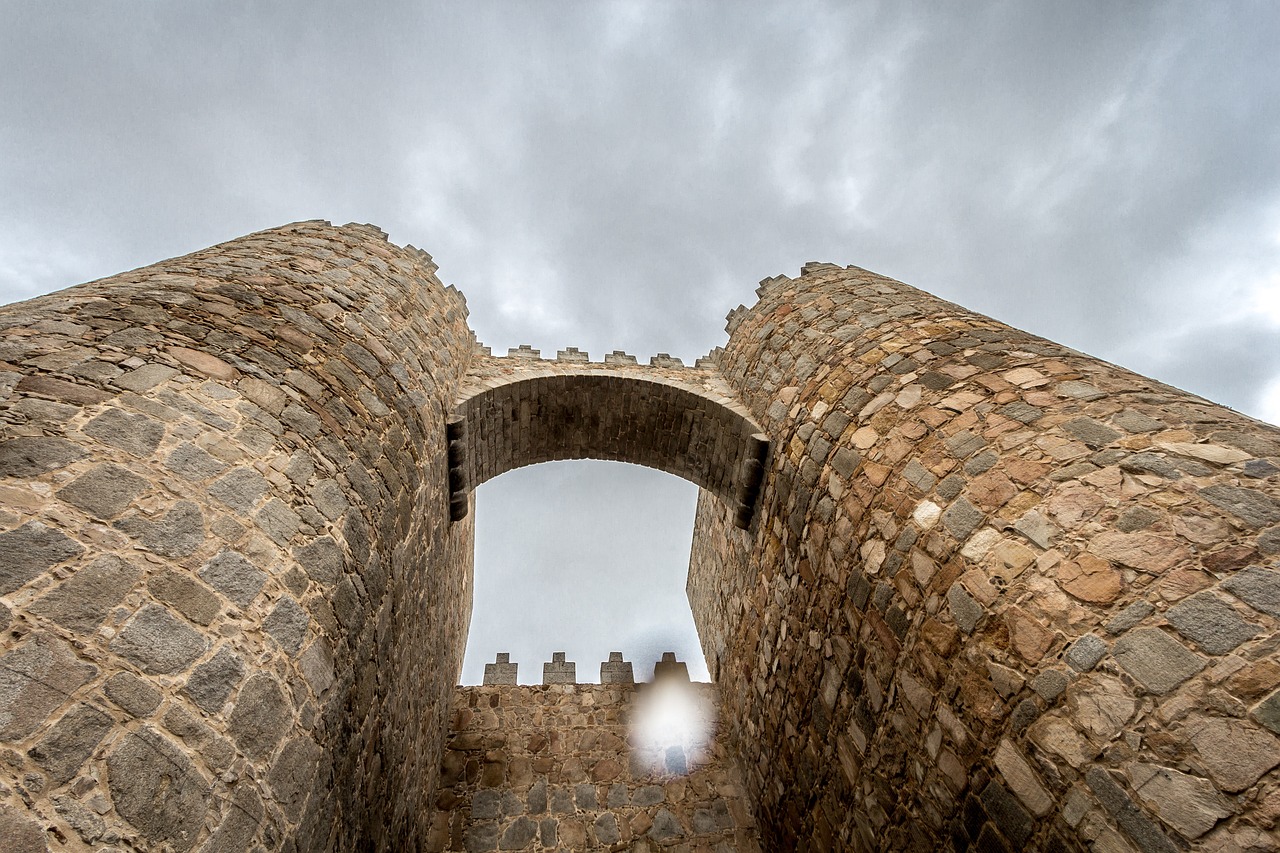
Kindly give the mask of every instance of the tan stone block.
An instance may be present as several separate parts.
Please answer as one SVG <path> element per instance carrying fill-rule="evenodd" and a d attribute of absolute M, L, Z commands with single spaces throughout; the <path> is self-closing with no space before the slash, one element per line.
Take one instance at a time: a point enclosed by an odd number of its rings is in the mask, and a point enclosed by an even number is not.
<path fill-rule="evenodd" d="M 1108 531 L 1095 536 L 1088 545 L 1088 550 L 1102 558 L 1153 574 L 1162 573 L 1188 557 L 1190 552 L 1174 537 L 1152 532 L 1123 533 Z"/>
<path fill-rule="evenodd" d="M 1012 606 L 1004 614 L 1005 622 L 1008 627 L 1011 647 L 1029 663 L 1035 663 L 1043 657 L 1053 643 L 1055 635 L 1022 607 Z"/>
<path fill-rule="evenodd" d="M 231 380 L 237 378 L 240 374 L 238 370 L 221 359 L 207 353 L 179 346 L 172 346 L 167 348 L 169 355 L 182 364 L 214 379 Z"/>
<path fill-rule="evenodd" d="M 1122 588 L 1122 575 L 1111 568 L 1110 563 L 1084 551 L 1076 560 L 1063 562 L 1058 565 L 1055 572 L 1059 585 L 1068 593 L 1081 600 L 1099 604 L 1108 604 L 1116 599 Z"/>
<path fill-rule="evenodd" d="M 1010 789 L 1035 816 L 1042 817 L 1049 813 L 1054 805 L 1054 800 L 1044 786 L 1036 773 L 1015 746 L 1007 738 L 1001 740 L 994 756 L 994 763 L 1004 777 Z"/>

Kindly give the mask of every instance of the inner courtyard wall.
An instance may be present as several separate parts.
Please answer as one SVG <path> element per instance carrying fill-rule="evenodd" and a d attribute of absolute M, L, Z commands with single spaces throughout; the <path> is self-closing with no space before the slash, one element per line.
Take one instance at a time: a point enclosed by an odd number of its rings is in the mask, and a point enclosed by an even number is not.
<path fill-rule="evenodd" d="M 759 852 L 756 825 L 735 763 L 716 724 L 716 694 L 712 685 L 687 683 L 660 688 L 652 684 L 567 684 L 460 687 L 455 692 L 429 851 L 556 850 L 625 851 L 637 853 L 677 850 L 693 853 Z M 676 690 L 693 713 L 680 720 L 691 731 L 663 731 L 661 739 L 648 740 L 641 730 L 646 705 L 659 689 Z"/>
<path fill-rule="evenodd" d="M 770 438 L 774 448 L 752 529 L 737 531 L 719 501 L 701 494 L 687 586 L 708 664 L 720 688 L 721 714 L 756 809 L 765 849 L 955 850 L 1274 850 L 1280 805 L 1280 620 L 1280 429 L 1018 330 L 865 270 L 812 263 L 797 280 L 780 276 L 761 282 L 758 304 L 732 312 L 720 370 Z"/>

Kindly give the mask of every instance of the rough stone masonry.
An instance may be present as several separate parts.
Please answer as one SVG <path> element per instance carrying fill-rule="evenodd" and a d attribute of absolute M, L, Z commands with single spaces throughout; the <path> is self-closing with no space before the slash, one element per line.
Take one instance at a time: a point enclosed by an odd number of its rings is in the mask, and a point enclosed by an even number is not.
<path fill-rule="evenodd" d="M 818 264 L 761 282 L 757 304 L 730 312 L 727 345 L 691 366 L 615 353 L 598 362 L 570 347 L 551 360 L 528 348 L 495 358 L 473 340 L 461 294 L 440 284 L 428 255 L 389 244 L 377 228 L 308 222 L 266 231 L 171 261 L 0 309 L 0 836 L 7 850 L 424 850 L 453 784 L 446 741 L 484 701 L 514 732 L 532 724 L 553 737 L 597 690 L 608 705 L 622 686 L 536 688 L 560 710 L 532 723 L 515 686 L 455 689 L 471 609 L 472 489 L 487 478 L 544 459 L 611 458 L 661 468 L 702 486 L 687 587 L 713 677 L 721 763 L 740 800 L 705 785 L 696 796 L 738 810 L 765 850 L 1276 850 L 1280 794 L 1280 430 L 860 269 Z M 688 850 L 697 808 L 645 824 L 583 832 L 583 845 Z M 741 825 L 707 805 L 722 850 Z M 632 803 L 644 780 L 618 765 Z M 555 841 L 574 849 L 576 829 Z"/>

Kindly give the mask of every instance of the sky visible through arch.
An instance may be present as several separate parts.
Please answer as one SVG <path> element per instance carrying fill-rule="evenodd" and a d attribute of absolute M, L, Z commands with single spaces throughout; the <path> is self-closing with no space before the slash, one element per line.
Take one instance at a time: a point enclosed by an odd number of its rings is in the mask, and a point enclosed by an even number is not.
<path fill-rule="evenodd" d="M 249 232 L 301 219 L 371 222 L 435 255 L 442 278 L 467 293 L 473 328 L 497 353 L 526 342 L 550 354 L 571 344 L 589 352 L 673 353 L 689 362 L 725 341 L 724 313 L 753 299 L 756 281 L 815 260 L 859 265 L 1272 422 L 1280 421 L 1280 69 L 1280 6 L 1272 2 L 1066 3 L 631 2 L 345 3 L 329 2 L 5 0 L 0 14 L 0 301 L 14 301 L 206 247 Z M 626 532 L 603 514 L 580 530 L 521 522 L 495 532 L 520 555 L 530 600 L 561 576 L 565 541 L 589 555 Z M 547 469 L 487 484 L 479 501 L 532 506 L 570 493 Z M 582 647 L 550 636 L 546 650 L 578 653 L 579 672 L 596 671 L 586 648 L 613 649 L 615 632 Z M 681 531 L 693 510 L 654 499 L 665 515 L 649 529 Z M 608 473 L 613 493 L 638 494 L 651 487 L 633 470 Z M 476 616 L 473 630 L 509 636 L 510 625 Z M 647 572 L 667 572 L 664 533 Z"/>

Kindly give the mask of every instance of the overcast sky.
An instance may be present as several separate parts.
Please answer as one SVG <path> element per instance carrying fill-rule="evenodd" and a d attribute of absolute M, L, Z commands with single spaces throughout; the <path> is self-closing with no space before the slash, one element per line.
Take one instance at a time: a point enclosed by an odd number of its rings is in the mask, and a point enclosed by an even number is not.
<path fill-rule="evenodd" d="M 23 299 L 299 219 L 370 222 L 433 253 L 443 279 L 467 293 L 473 329 L 497 352 L 527 342 L 549 354 L 570 344 L 591 352 L 673 353 L 689 361 L 724 342 L 724 313 L 753 299 L 757 281 L 813 260 L 858 264 L 1275 423 L 1280 419 L 1280 5 L 1273 3 L 1003 3 L 489 2 L 68 2 L 0 0 L 0 301 Z M 586 681 L 610 650 L 622 649 L 645 675 L 662 648 L 698 655 L 683 587 L 696 489 L 665 474 L 604 463 L 568 463 L 509 473 L 478 490 L 476 611 L 463 681 L 475 682 L 495 651 L 510 650 L 524 681 L 537 681 L 552 650 L 567 650 Z"/>

